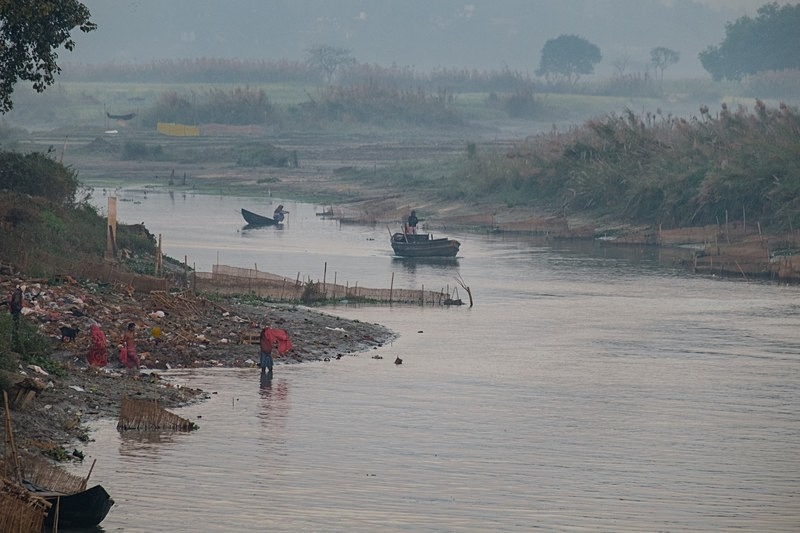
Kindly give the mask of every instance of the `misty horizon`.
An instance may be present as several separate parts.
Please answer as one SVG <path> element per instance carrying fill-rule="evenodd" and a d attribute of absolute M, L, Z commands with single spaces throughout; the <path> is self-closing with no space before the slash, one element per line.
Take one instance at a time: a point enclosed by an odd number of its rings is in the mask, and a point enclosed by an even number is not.
<path fill-rule="evenodd" d="M 594 70 L 597 76 L 610 76 L 620 61 L 625 61 L 627 73 L 647 72 L 650 66 L 650 49 L 663 46 L 680 52 L 680 61 L 665 71 L 665 78 L 707 77 L 696 55 L 707 47 L 719 44 L 725 36 L 725 24 L 745 15 L 754 16 L 758 7 L 768 2 L 697 0 L 523 0 L 423 1 L 305 0 L 299 2 L 238 0 L 232 2 L 177 0 L 164 3 L 153 0 L 83 0 L 99 29 L 88 34 L 75 34 L 76 50 L 59 54 L 63 64 L 146 63 L 166 59 L 221 58 L 274 61 L 304 61 L 308 48 L 319 43 L 344 48 L 360 63 L 414 68 L 417 72 L 455 68 L 494 71 L 508 69 L 532 76 L 539 63 L 541 50 L 546 41 L 562 34 L 577 34 L 601 48 L 602 60 Z"/>

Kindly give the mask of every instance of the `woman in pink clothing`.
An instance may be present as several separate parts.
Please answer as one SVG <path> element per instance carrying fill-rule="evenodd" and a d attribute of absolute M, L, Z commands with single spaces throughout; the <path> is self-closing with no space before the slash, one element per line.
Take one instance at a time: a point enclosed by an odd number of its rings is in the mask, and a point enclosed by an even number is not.
<path fill-rule="evenodd" d="M 123 336 L 119 355 L 121 363 L 127 368 L 139 368 L 140 364 L 140 361 L 136 353 L 136 343 L 134 333 L 136 323 L 130 322 Z"/>

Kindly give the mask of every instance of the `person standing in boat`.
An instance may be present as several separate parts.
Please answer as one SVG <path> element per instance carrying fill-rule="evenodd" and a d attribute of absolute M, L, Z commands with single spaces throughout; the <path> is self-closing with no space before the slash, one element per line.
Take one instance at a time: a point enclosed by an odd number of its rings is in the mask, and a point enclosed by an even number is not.
<path fill-rule="evenodd" d="M 417 225 L 419 220 L 416 215 L 416 211 L 413 209 L 407 219 L 406 226 L 406 234 L 417 234 Z"/>
<path fill-rule="evenodd" d="M 280 205 L 278 205 L 273 214 L 273 219 L 277 222 L 281 222 L 285 219 L 285 214 L 289 214 L 289 212 L 285 210 L 284 211 L 284 207 L 281 203 Z"/>

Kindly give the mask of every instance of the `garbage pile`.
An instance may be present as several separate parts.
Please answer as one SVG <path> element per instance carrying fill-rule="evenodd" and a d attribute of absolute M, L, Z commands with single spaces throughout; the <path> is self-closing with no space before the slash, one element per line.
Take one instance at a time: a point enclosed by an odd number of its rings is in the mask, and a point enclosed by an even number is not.
<path fill-rule="evenodd" d="M 0 286 L 3 296 L 19 286 L 25 295 L 22 316 L 28 321 L 37 325 L 42 333 L 51 338 L 57 351 L 72 353 L 78 361 L 84 359 L 90 345 L 90 327 L 96 322 L 105 333 L 108 340 L 109 366 L 119 366 L 118 351 L 122 336 L 130 322 L 136 325 L 136 340 L 142 365 L 148 368 L 165 368 L 222 364 L 214 358 L 222 352 L 230 352 L 232 346 L 258 335 L 258 323 L 251 318 L 243 318 L 206 299 L 185 294 L 160 291 L 148 293 L 136 293 L 128 288 L 112 286 L 66 278 L 62 283 L 31 282 L 20 279 L 3 282 Z"/>
<path fill-rule="evenodd" d="M 242 303 L 234 298 L 225 299 L 225 305 L 185 292 L 154 291 L 147 293 L 136 292 L 129 286 L 106 284 L 66 277 L 56 282 L 4 278 L 0 283 L 0 295 L 9 294 L 17 285 L 23 289 L 24 296 L 23 319 L 37 325 L 43 334 L 51 338 L 56 352 L 62 356 L 69 355 L 74 365 L 85 365 L 91 342 L 91 325 L 97 323 L 107 338 L 108 368 L 121 368 L 119 352 L 123 335 L 129 323 L 135 324 L 137 350 L 142 367 L 150 369 L 213 366 L 255 366 L 258 352 L 258 341 L 261 328 L 267 325 L 287 330 L 295 347 L 282 358 L 288 362 L 314 360 L 326 361 L 379 346 L 393 335 L 380 325 L 348 320 L 295 306 L 265 305 Z"/>

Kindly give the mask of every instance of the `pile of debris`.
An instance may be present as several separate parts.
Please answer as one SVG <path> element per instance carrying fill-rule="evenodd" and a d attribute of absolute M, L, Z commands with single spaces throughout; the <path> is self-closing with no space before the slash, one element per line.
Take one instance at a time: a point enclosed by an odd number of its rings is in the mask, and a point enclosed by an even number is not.
<path fill-rule="evenodd" d="M 344 353 L 361 351 L 380 345 L 391 333 L 377 325 L 350 323 L 346 332 L 339 326 L 347 321 L 334 317 L 292 307 L 241 304 L 235 299 L 226 299 L 227 307 L 187 292 L 152 291 L 147 293 L 137 292 L 127 287 L 65 278 L 58 282 L 15 279 L 0 281 L 0 294 L 9 294 L 17 285 L 23 289 L 25 302 L 22 314 L 24 319 L 37 325 L 41 332 L 53 340 L 55 351 L 61 359 L 84 367 L 91 342 L 90 327 L 96 322 L 108 338 L 109 368 L 122 368 L 118 355 L 122 337 L 129 323 L 134 323 L 139 357 L 143 366 L 150 369 L 211 366 L 254 366 L 260 329 L 267 324 L 284 329 L 291 335 L 294 346 L 288 357 L 297 361 L 320 360 Z"/>

